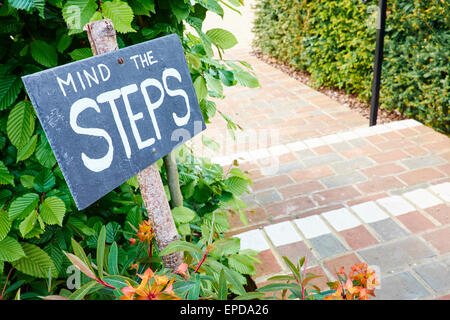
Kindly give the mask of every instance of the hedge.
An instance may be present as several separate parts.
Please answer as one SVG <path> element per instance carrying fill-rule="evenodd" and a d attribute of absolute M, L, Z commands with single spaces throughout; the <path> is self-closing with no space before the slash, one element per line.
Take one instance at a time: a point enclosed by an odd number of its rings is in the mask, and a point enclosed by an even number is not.
<path fill-rule="evenodd" d="M 377 1 L 345 0 L 260 0 L 256 6 L 256 18 L 253 30 L 255 34 L 254 47 L 263 53 L 274 57 L 298 69 L 311 73 L 312 84 L 317 87 L 322 85 L 344 89 L 349 93 L 356 93 L 362 100 L 370 101 L 376 32 Z M 446 134 L 450 133 L 450 117 L 448 112 L 450 79 L 449 75 L 450 63 L 450 4 L 445 0 L 397 0 L 388 2 L 383 70 L 380 99 L 381 107 L 390 110 L 396 110 L 409 118 L 413 118 Z"/>

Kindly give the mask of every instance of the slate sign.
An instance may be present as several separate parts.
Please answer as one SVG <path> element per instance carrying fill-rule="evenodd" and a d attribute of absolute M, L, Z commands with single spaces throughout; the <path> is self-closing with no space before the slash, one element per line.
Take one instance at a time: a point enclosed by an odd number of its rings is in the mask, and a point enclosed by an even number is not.
<path fill-rule="evenodd" d="M 104 54 L 43 71 L 22 78 L 33 105 L 76 203 L 80 210 L 85 208 L 168 153 L 179 145 L 205 129 L 205 125 L 192 82 L 181 43 L 177 35 L 173 34 Z"/>

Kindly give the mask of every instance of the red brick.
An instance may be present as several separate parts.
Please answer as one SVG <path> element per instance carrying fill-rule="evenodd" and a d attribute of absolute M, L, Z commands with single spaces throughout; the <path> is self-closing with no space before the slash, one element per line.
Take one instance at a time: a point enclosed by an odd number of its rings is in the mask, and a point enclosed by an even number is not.
<path fill-rule="evenodd" d="M 380 149 L 384 151 L 386 150 L 390 150 L 394 149 L 399 150 L 405 148 L 405 147 L 413 145 L 411 142 L 405 139 L 401 140 L 387 141 L 385 142 L 376 144 L 376 146 Z"/>
<path fill-rule="evenodd" d="M 273 274 L 282 271 L 282 268 L 278 262 L 276 258 L 270 249 L 266 249 L 268 250 L 261 251 L 256 257 L 257 258 L 261 261 L 261 263 L 257 263 L 255 264 L 256 272 L 256 277 L 258 277 Z"/>
<path fill-rule="evenodd" d="M 276 217 L 278 216 L 300 214 L 303 211 L 315 207 L 315 205 L 309 197 L 300 197 L 292 199 L 278 203 L 269 205 L 266 207 L 267 213 L 272 217 Z"/>
<path fill-rule="evenodd" d="M 422 235 L 423 238 L 430 243 L 434 247 L 442 254 L 449 252 L 450 252 L 450 227 L 446 227 L 446 228 L 441 229 Z"/>
<path fill-rule="evenodd" d="M 310 258 L 312 254 L 310 248 L 302 241 L 298 242 L 297 242 L 277 247 L 278 252 L 281 257 L 285 256 L 296 266 L 298 262 L 303 256 L 304 258 L 307 254 Z"/>
<path fill-rule="evenodd" d="M 296 171 L 290 173 L 293 178 L 297 181 L 301 181 L 317 179 L 323 177 L 328 176 L 333 174 L 333 172 L 328 166 L 324 165 L 323 166 L 313 167 L 315 168 L 304 169 Z"/>
<path fill-rule="evenodd" d="M 327 154 L 333 152 L 333 151 L 329 146 L 325 145 L 324 146 L 318 147 L 312 149 L 316 154 L 320 155 Z"/>
<path fill-rule="evenodd" d="M 435 299 L 436 300 L 450 300 L 450 294 L 444 296 L 442 296 Z"/>
<path fill-rule="evenodd" d="M 293 182 L 291 178 L 287 175 L 279 175 L 281 176 L 277 176 L 262 178 L 257 180 L 253 182 L 252 190 L 257 191 L 258 191 L 269 188 L 282 186 L 290 184 Z"/>
<path fill-rule="evenodd" d="M 379 153 L 374 155 L 371 155 L 370 158 L 371 158 L 378 163 L 383 163 L 395 161 L 403 159 L 408 157 L 408 155 L 402 151 L 400 150 L 391 150 L 393 151 L 388 151 Z"/>
<path fill-rule="evenodd" d="M 324 263 L 328 270 L 331 274 L 336 275 L 336 273 L 340 271 L 341 267 L 344 267 L 345 272 L 348 273 L 351 269 L 351 267 L 362 262 L 360 260 L 354 253 L 350 253 L 343 256 L 325 261 Z"/>
<path fill-rule="evenodd" d="M 363 156 L 367 156 L 369 155 L 378 153 L 379 151 L 380 150 L 375 147 L 370 145 L 366 145 L 366 146 L 361 147 L 342 152 L 340 153 L 343 155 L 348 159 L 351 159 Z"/>
<path fill-rule="evenodd" d="M 370 178 L 373 177 L 380 177 L 402 172 L 406 169 L 396 164 L 381 164 L 370 168 L 361 170 L 363 174 Z"/>
<path fill-rule="evenodd" d="M 401 135 L 409 138 L 417 135 L 418 133 L 414 130 L 410 128 L 406 128 L 402 129 L 396 130 L 397 133 L 401 134 Z"/>
<path fill-rule="evenodd" d="M 398 139 L 403 139 L 403 136 L 398 133 L 394 131 L 390 131 L 392 132 L 389 132 L 381 134 L 381 135 L 389 141 L 400 140 Z"/>
<path fill-rule="evenodd" d="M 424 169 L 420 169 L 412 171 L 399 175 L 398 177 L 402 180 L 408 185 L 412 185 L 417 184 L 439 178 L 444 176 L 443 174 L 436 170 L 432 168 L 422 168 Z"/>
<path fill-rule="evenodd" d="M 268 217 L 263 208 L 258 207 L 250 210 L 245 210 L 245 212 L 248 222 L 249 225 L 252 225 L 260 223 L 268 220 Z M 230 227 L 231 229 L 243 227 L 245 226 L 240 219 L 240 218 L 239 214 L 233 214 L 229 215 L 229 221 Z"/>
<path fill-rule="evenodd" d="M 377 200 L 383 198 L 388 197 L 388 194 L 383 192 L 377 194 L 365 197 L 358 198 L 347 202 L 347 206 L 352 206 L 366 202 Z"/>
<path fill-rule="evenodd" d="M 441 165 L 436 168 L 441 171 L 448 176 L 450 176 L 450 163 L 446 163 L 446 164 Z"/>
<path fill-rule="evenodd" d="M 431 143 L 429 144 L 424 145 L 423 147 L 431 151 L 438 152 L 438 153 L 450 148 L 450 139 L 444 139 L 446 140 Z"/>
<path fill-rule="evenodd" d="M 388 141 L 382 136 L 380 135 L 372 135 L 374 136 L 369 136 L 365 137 L 365 139 L 374 144 L 377 144 Z"/>
<path fill-rule="evenodd" d="M 429 153 L 428 151 L 421 147 L 417 146 L 413 146 L 409 147 L 402 149 L 409 154 L 413 156 L 423 156 Z"/>
<path fill-rule="evenodd" d="M 316 181 L 309 181 L 311 182 L 300 183 L 279 189 L 279 190 L 284 198 L 288 198 L 296 196 L 304 195 L 305 194 L 309 194 L 315 191 L 321 190 L 325 189 L 323 185 Z"/>
<path fill-rule="evenodd" d="M 279 156 L 279 162 L 282 164 L 293 162 L 298 160 L 295 155 L 291 153 L 287 153 Z"/>
<path fill-rule="evenodd" d="M 320 277 L 311 280 L 309 284 L 315 285 L 321 289 L 321 291 L 324 291 L 329 289 L 329 288 L 326 283 L 330 281 L 327 276 L 322 267 L 318 266 L 316 266 L 311 268 L 307 268 L 306 272 L 309 273 L 320 276 Z"/>
<path fill-rule="evenodd" d="M 450 224 L 450 206 L 446 204 L 442 204 L 440 205 L 434 206 L 425 210 L 425 211 L 438 221 L 443 225 Z"/>
<path fill-rule="evenodd" d="M 358 189 L 365 193 L 374 193 L 381 192 L 398 188 L 404 186 L 399 180 L 394 177 L 373 177 L 372 179 L 366 182 L 361 183 L 357 184 Z"/>
<path fill-rule="evenodd" d="M 314 194 L 313 197 L 320 205 L 349 199 L 354 198 L 361 195 L 354 187 L 350 186 L 344 186 L 346 187 L 342 187 L 324 191 L 320 192 Z"/>
<path fill-rule="evenodd" d="M 360 226 L 350 229 L 339 232 L 344 238 L 349 246 L 354 250 L 362 249 L 363 248 L 377 244 L 378 242 L 368 231 L 364 226 L 360 225 Z"/>
<path fill-rule="evenodd" d="M 411 232 L 416 233 L 422 232 L 431 229 L 435 227 L 435 225 L 428 219 L 418 212 L 411 212 L 397 217 Z"/>

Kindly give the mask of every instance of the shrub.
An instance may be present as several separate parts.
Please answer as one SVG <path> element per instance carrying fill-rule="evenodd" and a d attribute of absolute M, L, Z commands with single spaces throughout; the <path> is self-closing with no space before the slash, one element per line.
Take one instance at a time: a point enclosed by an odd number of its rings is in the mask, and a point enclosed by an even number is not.
<path fill-rule="evenodd" d="M 256 5 L 255 36 L 254 46 L 266 54 L 270 55 L 296 68 L 308 71 L 315 86 L 324 85 L 344 89 L 350 93 L 357 93 L 362 100 L 370 101 L 376 30 L 375 25 L 377 12 L 374 1 L 363 2 L 359 0 L 293 0 L 262 0 Z M 444 133 L 450 133 L 450 117 L 448 113 L 450 80 L 449 70 L 450 26 L 450 8 L 447 2 L 438 0 L 401 0 L 388 2 L 383 70 L 380 100 L 381 108 L 396 110 L 405 115 L 418 120 Z"/>
<path fill-rule="evenodd" d="M 120 48 L 175 32 L 181 39 L 196 92 L 206 122 L 216 114 L 216 106 L 210 97 L 223 98 L 223 86 L 244 85 L 250 87 L 260 86 L 257 80 L 251 73 L 249 65 L 242 61 L 227 61 L 214 56 L 214 49 L 221 56 L 224 50 L 233 47 L 237 41 L 231 33 L 222 29 L 202 30 L 202 24 L 208 10 L 223 17 L 223 9 L 217 0 L 111 0 L 5 0 L 0 2 L 0 251 L 0 299 L 13 297 L 20 287 L 22 299 L 33 299 L 50 294 L 64 292 L 67 268 L 72 264 L 64 254 L 72 252 L 80 256 L 86 265 L 96 265 L 100 274 L 101 265 L 111 275 L 128 275 L 136 258 L 145 259 L 140 268 L 152 265 L 158 272 L 162 269 L 157 248 L 147 243 L 148 251 L 142 252 L 142 246 L 130 246 L 129 240 L 147 217 L 136 181 L 132 178 L 83 211 L 77 210 L 63 176 L 22 84 L 21 76 L 91 56 L 87 35 L 82 30 L 84 23 L 105 18 L 111 18 L 118 33 L 118 43 Z M 225 174 L 220 167 L 191 156 L 180 160 L 179 167 L 186 207 L 173 208 L 179 232 L 188 243 L 201 247 L 221 239 L 227 228 L 226 214 L 231 210 L 242 213 L 245 204 L 238 198 L 251 181 L 237 168 Z M 230 273 L 236 273 L 240 286 L 245 280 L 244 274 L 253 274 L 255 259 L 240 259 L 239 242 L 230 254 L 237 257 L 224 257 L 218 264 L 230 266 Z M 94 259 L 100 243 L 104 249 L 99 260 Z M 226 119 L 230 128 L 234 128 L 232 120 L 222 113 L 217 112 Z M 240 1 L 232 0 L 225 5 L 240 6 Z M 252 252 L 243 255 L 254 257 Z M 164 180 L 166 173 L 161 169 Z"/>

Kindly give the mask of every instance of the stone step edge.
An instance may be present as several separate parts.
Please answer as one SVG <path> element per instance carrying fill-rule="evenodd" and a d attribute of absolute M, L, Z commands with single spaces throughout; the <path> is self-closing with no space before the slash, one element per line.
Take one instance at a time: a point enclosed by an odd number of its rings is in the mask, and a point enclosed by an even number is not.
<path fill-rule="evenodd" d="M 301 140 L 294 142 L 283 144 L 242 152 L 236 153 L 232 155 L 228 155 L 212 157 L 211 161 L 220 165 L 223 166 L 232 164 L 234 160 L 238 160 L 241 163 L 243 163 L 276 156 L 277 157 L 287 153 L 305 150 L 310 148 L 314 148 L 352 140 L 390 132 L 402 129 L 423 126 L 420 122 L 412 119 L 408 119 L 406 120 L 401 120 L 369 127 L 362 127 L 325 136 Z"/>
<path fill-rule="evenodd" d="M 359 204 L 353 206 L 325 212 L 316 215 L 279 222 L 250 230 L 231 236 L 240 239 L 241 249 L 250 249 L 259 252 L 267 250 L 274 252 L 276 247 L 291 244 L 297 242 L 301 242 L 308 244 L 310 239 L 326 234 L 331 234 L 335 235 L 337 239 L 341 238 L 340 232 L 362 225 L 374 236 L 369 225 L 371 223 L 390 218 L 396 222 L 398 216 L 410 213 L 415 211 L 424 212 L 424 210 L 436 205 L 450 203 L 450 182 L 447 182 L 430 186 L 426 188 L 421 188 L 401 194 Z M 358 223 L 352 227 L 348 220 L 343 228 L 342 222 L 331 221 L 328 217 L 331 214 L 336 213 L 342 211 Z M 400 198 L 410 209 L 402 211 L 395 207 L 389 207 L 385 205 L 386 200 Z M 435 199 L 435 203 L 428 203 L 421 206 L 416 198 L 418 192 L 427 193 L 421 196 Z M 372 217 L 362 215 L 359 209 L 368 204 L 373 205 L 376 212 L 372 213 Z M 278 262 L 284 271 L 281 273 L 286 272 L 287 268 L 282 266 L 285 264 L 277 257 Z M 287 224 L 293 233 L 288 230 L 282 230 L 279 228 Z M 358 250 L 353 250 L 344 245 L 348 251 L 345 254 L 356 252 Z M 435 221 L 436 228 L 447 226 Z M 318 262 L 324 260 L 312 253 Z M 376 237 L 378 242 L 375 246 L 385 243 Z M 325 260 L 336 258 L 335 256 L 325 257 Z M 427 218 L 433 221 L 433 218 L 426 214 Z M 280 229 L 278 232 L 276 230 L 271 232 L 270 229 Z M 263 276 L 260 280 L 264 280 L 267 277 Z"/>

